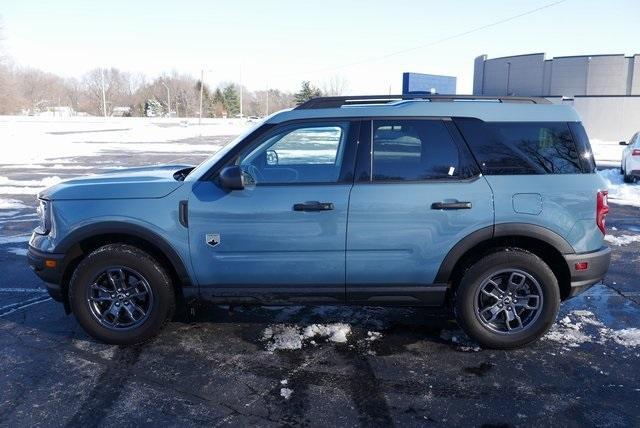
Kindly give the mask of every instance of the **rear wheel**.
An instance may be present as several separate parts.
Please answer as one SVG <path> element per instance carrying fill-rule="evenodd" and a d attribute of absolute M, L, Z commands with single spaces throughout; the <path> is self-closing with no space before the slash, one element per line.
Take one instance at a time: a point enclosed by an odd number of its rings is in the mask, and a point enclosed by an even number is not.
<path fill-rule="evenodd" d="M 560 295 L 557 280 L 550 268 L 536 255 L 520 249 L 508 249 L 485 256 L 470 267 L 464 275 L 456 292 L 455 308 L 457 320 L 466 333 L 483 347 L 505 349 L 520 347 L 537 339 L 547 332 L 555 320 L 559 309 Z"/>
<path fill-rule="evenodd" d="M 112 244 L 100 248 L 94 251 L 81 262 L 72 276 L 69 293 L 71 308 L 79 323 L 91 336 L 106 343 L 122 345 L 129 345 L 143 342 L 155 336 L 175 312 L 175 299 L 171 281 L 164 269 L 154 258 L 138 248 L 122 244 Z"/>

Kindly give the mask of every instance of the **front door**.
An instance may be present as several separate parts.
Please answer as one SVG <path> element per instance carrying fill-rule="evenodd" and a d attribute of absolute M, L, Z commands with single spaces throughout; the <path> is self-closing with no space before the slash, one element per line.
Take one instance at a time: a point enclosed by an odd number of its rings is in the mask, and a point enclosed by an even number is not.
<path fill-rule="evenodd" d="M 239 164 L 244 172 L 245 186 L 243 190 L 229 191 L 221 188 L 213 181 L 203 181 L 196 184 L 189 202 L 189 226 L 191 258 L 202 294 L 251 301 L 345 301 L 345 255 L 348 200 L 353 181 L 353 170 L 358 122 L 340 121 L 299 122 L 280 125 L 255 141 L 250 141 L 229 163 Z"/>
<path fill-rule="evenodd" d="M 439 119 L 392 119 L 373 121 L 361 127 L 368 135 L 361 138 L 355 184 L 351 192 L 347 241 L 347 299 L 353 302 L 370 303 L 392 302 L 397 304 L 440 305 L 446 288 L 443 284 L 435 284 L 437 273 L 445 257 L 455 244 L 471 233 L 484 228 L 491 230 L 493 223 L 492 192 L 486 180 L 481 176 L 465 145 L 451 121 Z"/>

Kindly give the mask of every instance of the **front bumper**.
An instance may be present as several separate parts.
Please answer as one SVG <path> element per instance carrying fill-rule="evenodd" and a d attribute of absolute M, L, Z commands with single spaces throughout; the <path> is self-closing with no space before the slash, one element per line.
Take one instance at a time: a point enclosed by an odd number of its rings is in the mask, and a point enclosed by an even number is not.
<path fill-rule="evenodd" d="M 34 273 L 40 277 L 45 283 L 47 290 L 52 298 L 57 301 L 63 302 L 65 300 L 62 290 L 62 283 L 66 265 L 65 260 L 65 254 L 58 254 L 43 252 L 29 245 L 27 256 L 28 262 Z M 52 262 L 55 262 L 55 266 L 52 267 Z"/>
<path fill-rule="evenodd" d="M 596 251 L 588 253 L 566 255 L 564 256 L 569 268 L 571 280 L 571 286 L 568 298 L 573 297 L 585 291 L 593 285 L 601 281 L 604 277 L 609 267 L 611 256 L 611 249 L 605 246 Z M 584 270 L 576 270 L 576 263 L 588 262 L 588 268 Z"/>

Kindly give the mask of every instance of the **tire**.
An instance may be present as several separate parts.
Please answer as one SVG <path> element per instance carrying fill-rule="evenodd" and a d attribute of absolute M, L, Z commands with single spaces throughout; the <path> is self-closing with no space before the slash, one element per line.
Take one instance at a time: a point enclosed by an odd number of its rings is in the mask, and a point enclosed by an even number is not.
<path fill-rule="evenodd" d="M 484 348 L 505 349 L 518 348 L 536 340 L 545 334 L 555 321 L 559 309 L 560 295 L 557 279 L 547 264 L 534 254 L 521 249 L 509 248 L 485 256 L 471 266 L 464 274 L 456 291 L 454 306 L 457 321 L 464 331 Z M 509 282 L 506 278 L 519 282 L 524 278 L 523 287 L 509 297 L 507 292 L 501 293 L 497 291 Z M 497 317 L 493 324 L 488 327 L 486 318 Z M 514 313 L 518 314 L 518 319 L 514 319 L 507 324 L 508 316 L 513 317 Z M 482 292 L 483 289 L 494 295 L 502 296 L 502 300 Z M 527 308 L 535 306 L 537 301 L 538 308 L 534 311 Z M 494 289 L 491 280 L 500 287 Z M 485 322 L 481 321 L 481 313 L 484 314 Z M 519 318 L 521 328 L 517 327 Z M 507 309 L 512 309 L 507 316 Z M 502 311 L 496 315 L 494 311 Z M 537 293 L 540 297 L 534 298 Z"/>
<path fill-rule="evenodd" d="M 623 181 L 626 183 L 633 183 L 634 181 L 634 177 L 626 174 L 626 170 L 623 165 L 622 167 L 621 165 L 621 173 L 623 176 Z"/>
<path fill-rule="evenodd" d="M 71 308 L 78 322 L 89 335 L 105 343 L 120 345 L 132 345 L 142 343 L 156 336 L 173 315 L 175 311 L 175 295 L 171 279 L 161 264 L 148 254 L 133 246 L 122 244 L 111 244 L 99 248 L 91 253 L 78 265 L 71 278 L 69 290 L 69 299 Z"/>

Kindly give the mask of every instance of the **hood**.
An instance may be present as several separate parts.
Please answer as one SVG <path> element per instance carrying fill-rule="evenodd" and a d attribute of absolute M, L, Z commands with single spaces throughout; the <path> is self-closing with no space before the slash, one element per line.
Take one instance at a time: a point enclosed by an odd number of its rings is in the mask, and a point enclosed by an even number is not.
<path fill-rule="evenodd" d="M 114 170 L 99 174 L 67 180 L 46 189 L 39 193 L 38 198 L 53 200 L 129 199 L 161 198 L 176 190 L 183 184 L 184 174 L 175 174 L 193 167 L 186 165 L 167 165 L 165 166 L 157 166 Z"/>

